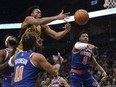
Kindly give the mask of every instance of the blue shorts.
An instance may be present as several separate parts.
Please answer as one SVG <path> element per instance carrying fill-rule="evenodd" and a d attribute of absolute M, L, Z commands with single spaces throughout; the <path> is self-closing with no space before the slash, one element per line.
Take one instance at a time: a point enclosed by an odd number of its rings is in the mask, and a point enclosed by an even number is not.
<path fill-rule="evenodd" d="M 2 87 L 11 87 L 11 80 L 13 80 L 9 77 L 3 77 L 2 80 Z"/>
<path fill-rule="evenodd" d="M 77 73 L 71 72 L 70 73 L 70 87 L 82 87 L 82 85 L 85 87 L 98 87 L 98 83 L 95 78 L 94 78 L 90 72 Z"/>

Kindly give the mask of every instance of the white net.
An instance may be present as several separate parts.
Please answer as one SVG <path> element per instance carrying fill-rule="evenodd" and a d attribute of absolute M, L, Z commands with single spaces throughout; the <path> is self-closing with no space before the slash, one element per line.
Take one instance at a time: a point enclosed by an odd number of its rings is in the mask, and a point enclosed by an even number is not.
<path fill-rule="evenodd" d="M 116 0 L 105 0 L 105 2 L 103 6 L 106 8 L 115 8 L 116 6 Z"/>

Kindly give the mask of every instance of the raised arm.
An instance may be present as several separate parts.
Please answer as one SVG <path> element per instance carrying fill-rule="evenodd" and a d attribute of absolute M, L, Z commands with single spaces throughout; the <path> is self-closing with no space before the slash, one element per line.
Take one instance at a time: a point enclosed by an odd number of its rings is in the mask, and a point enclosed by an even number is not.
<path fill-rule="evenodd" d="M 25 18 L 24 22 L 23 22 L 21 27 L 24 28 L 29 24 L 32 25 L 40 25 L 47 24 L 55 20 L 64 20 L 62 19 L 67 18 L 69 13 L 64 13 L 64 11 L 61 12 L 61 13 L 55 16 L 49 17 L 37 18 L 31 17 L 33 16 L 29 16 Z"/>
<path fill-rule="evenodd" d="M 72 50 L 72 52 L 78 52 L 82 50 L 83 49 L 87 48 L 88 46 L 88 44 L 86 43 L 76 42 Z"/>
<path fill-rule="evenodd" d="M 71 27 L 72 26 L 68 23 L 64 25 L 66 26 L 62 27 L 65 29 L 63 31 L 57 32 L 53 30 L 48 26 L 46 25 L 42 25 L 42 29 L 44 29 L 47 34 L 51 37 L 57 40 L 62 38 L 63 37 L 70 31 Z"/>
<path fill-rule="evenodd" d="M 72 51 L 75 52 L 77 52 L 83 49 L 89 48 L 89 49 L 93 50 L 93 51 L 97 49 L 98 48 L 94 45 L 88 43 L 76 42 L 76 44 L 74 46 Z"/>
<path fill-rule="evenodd" d="M 106 79 L 107 77 L 107 75 L 104 69 L 99 65 L 94 56 L 94 54 L 93 54 L 91 59 L 93 64 L 95 68 L 102 72 L 103 76 L 101 80 L 101 81 Z"/>

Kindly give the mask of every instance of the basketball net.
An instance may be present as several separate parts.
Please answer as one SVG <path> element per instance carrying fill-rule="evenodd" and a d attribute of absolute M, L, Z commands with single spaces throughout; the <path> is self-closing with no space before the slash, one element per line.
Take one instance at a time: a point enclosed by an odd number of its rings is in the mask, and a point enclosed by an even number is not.
<path fill-rule="evenodd" d="M 103 8 L 115 8 L 116 6 L 116 0 L 105 0 L 105 2 L 103 6 L 105 7 Z"/>

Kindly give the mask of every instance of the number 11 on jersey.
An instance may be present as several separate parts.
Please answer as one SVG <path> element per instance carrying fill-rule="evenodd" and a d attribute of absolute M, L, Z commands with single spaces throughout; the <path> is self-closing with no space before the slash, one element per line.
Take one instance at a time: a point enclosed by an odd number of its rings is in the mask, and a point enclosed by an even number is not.
<path fill-rule="evenodd" d="M 16 82 L 20 81 L 21 79 L 22 81 L 22 78 L 24 66 L 17 66 L 16 68 L 15 81 Z"/>

